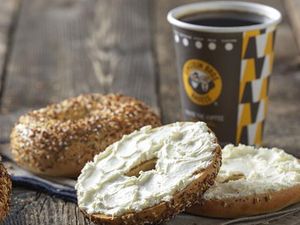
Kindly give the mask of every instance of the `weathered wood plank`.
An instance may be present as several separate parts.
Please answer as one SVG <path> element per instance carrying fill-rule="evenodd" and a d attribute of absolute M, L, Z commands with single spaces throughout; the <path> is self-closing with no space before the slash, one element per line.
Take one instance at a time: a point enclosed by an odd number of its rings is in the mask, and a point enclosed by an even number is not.
<path fill-rule="evenodd" d="M 175 51 L 173 45 L 173 38 L 172 34 L 171 25 L 167 22 L 166 17 L 168 11 L 175 7 L 187 3 L 183 0 L 177 0 L 175 1 L 156 1 L 154 14 L 155 12 L 155 34 L 154 38 L 155 43 L 158 66 L 159 79 L 160 87 L 159 86 L 160 94 L 160 105 L 162 114 L 162 118 L 164 123 L 168 123 L 176 121 L 181 120 L 181 112 L 180 97 L 179 93 L 177 73 L 176 69 L 176 65 Z M 196 0 L 189 2 L 197 2 Z"/>
<path fill-rule="evenodd" d="M 268 224 L 277 225 L 284 225 L 282 224 L 289 225 L 299 225 L 300 212 L 298 211 L 299 212 L 292 213 L 281 218 L 275 219 L 277 220 L 273 220 Z"/>
<path fill-rule="evenodd" d="M 286 149 L 299 157 L 300 152 L 300 124 L 299 105 L 297 102 L 300 97 L 299 91 L 296 86 L 299 85 L 299 69 L 297 61 L 295 61 L 299 54 L 290 26 L 286 18 L 286 14 L 283 4 L 280 0 L 274 1 L 255 1 L 268 4 L 280 10 L 283 14 L 283 20 L 278 29 L 276 41 L 276 56 L 274 70 L 270 90 L 270 94 L 269 113 L 266 125 L 264 144 L 270 146 L 278 146 Z M 160 83 L 160 99 L 161 109 L 163 113 L 163 121 L 167 123 L 182 119 L 181 118 L 180 104 L 177 75 L 175 65 L 175 54 L 173 46 L 173 40 L 171 28 L 165 18 L 168 11 L 173 8 L 186 2 L 182 0 L 175 1 L 163 1 L 155 6 L 156 19 L 155 43 L 158 60 Z"/>
<path fill-rule="evenodd" d="M 20 12 L 19 21 L 10 62 L 7 68 L 0 118 L 0 138 L 3 143 L 7 143 L 9 134 L 12 124 L 19 115 L 30 109 L 44 106 L 48 103 L 61 100 L 81 93 L 94 92 L 119 92 L 134 96 L 148 103 L 158 111 L 156 91 L 156 78 L 152 47 L 151 32 L 152 3 L 148 0 L 127 2 L 119 0 L 112 2 L 108 0 L 104 1 L 64 0 L 45 1 L 35 0 L 24 0 Z M 76 205 L 42 194 L 24 189 L 14 188 L 11 213 L 3 224 L 90 224 L 83 217 Z M 7 148 L 7 144 L 3 144 L 1 146 Z"/>
<path fill-rule="evenodd" d="M 19 7 L 19 0 L 9 0 L 11 1 L 4 0 L 0 0 L 0 6 L 1 4 L 0 11 L 0 106 L 1 104 L 1 96 L 2 96 L 5 77 L 6 70 L 6 66 L 8 62 L 10 53 L 13 35 L 13 33 L 15 29 L 17 14 Z"/>
<path fill-rule="evenodd" d="M 264 137 L 264 144 L 268 146 L 275 146 L 280 147 L 300 158 L 300 113 L 300 106 L 299 102 L 300 96 L 300 92 L 299 88 L 300 84 L 300 73 L 299 69 L 296 71 L 290 71 L 287 73 L 279 74 L 280 72 L 275 71 L 271 81 L 270 88 L 270 94 L 269 113 L 267 121 L 266 126 Z"/>
<path fill-rule="evenodd" d="M 8 132 L 16 119 L 11 115 L 18 115 L 29 109 L 41 107 L 49 103 L 54 102 L 83 93 L 92 92 L 118 92 L 134 96 L 146 102 L 158 111 L 157 102 L 155 68 L 152 52 L 150 19 L 151 15 L 151 4 L 149 0 L 125 2 L 120 0 L 116 1 L 85 1 L 81 0 L 71 1 L 38 1 L 24 0 L 20 15 L 18 27 L 15 36 L 14 48 L 11 57 L 11 61 L 7 69 L 7 77 L 3 94 L 1 126 L 0 139 L 8 140 Z"/>
<path fill-rule="evenodd" d="M 9 0 L 11 1 L 4 0 L 0 0 L 0 6 L 1 4 L 0 11 L 0 106 L 1 106 L 5 80 L 7 71 L 7 65 L 9 62 L 10 57 L 13 43 L 14 33 L 16 26 L 20 4 L 20 0 Z M 0 143 L 7 143 L 7 138 L 3 139 L 2 137 L 5 135 L 9 135 L 7 129 L 3 128 L 1 125 L 5 123 L 0 116 Z M 1 108 L 0 110 L 0 114 L 1 116 Z"/>
<path fill-rule="evenodd" d="M 111 3 L 107 1 L 87 3 L 83 1 L 51 1 L 26 0 L 27 5 L 23 7 L 21 17 L 25 22 L 20 20 L 20 26 L 16 36 L 18 45 L 15 49 L 12 56 L 13 61 L 8 70 L 8 77 L 5 95 L 5 102 L 3 110 L 8 113 L 6 118 L 3 112 L 0 118 L 0 128 L 10 116 L 11 122 L 4 126 L 8 135 L 11 124 L 17 116 L 25 110 L 42 106 L 49 102 L 75 95 L 81 92 L 96 91 L 107 92 L 112 90 L 134 95 L 143 99 L 153 106 L 156 106 L 156 98 L 148 90 L 148 84 L 154 93 L 151 82 L 155 81 L 154 70 L 151 41 L 152 19 L 155 19 L 155 41 L 154 46 L 157 54 L 160 78 L 161 103 L 165 122 L 174 121 L 180 119 L 180 109 L 177 85 L 177 79 L 170 27 L 165 20 L 166 12 L 176 5 L 186 3 L 182 1 L 155 1 L 155 15 L 149 2 L 141 1 L 136 7 L 127 2 L 115 1 Z M 295 70 L 297 65 L 292 60 L 297 54 L 289 26 L 284 22 L 280 29 L 285 31 L 279 33 L 277 40 L 282 46 L 277 46 L 277 62 L 271 88 L 271 98 L 269 124 L 266 133 L 266 143 L 273 145 L 274 138 L 279 142 L 275 144 L 287 148 L 298 146 L 300 142 L 295 135 L 291 144 L 287 146 L 287 140 L 290 136 L 299 133 L 297 123 L 289 130 L 286 126 L 286 122 L 293 123 L 299 120 L 295 112 L 298 106 L 287 109 L 288 104 L 294 104 L 299 93 L 296 88 L 299 83 L 299 73 Z M 49 196 L 24 189 L 14 188 L 11 215 L 5 220 L 4 224 L 88 224 L 75 205 Z M 290 224 L 285 222 L 296 221 L 298 214 L 293 217 L 278 219 L 275 224 Z M 34 44 L 29 42 L 34 35 L 44 39 Z M 125 32 L 135 33 L 138 29 L 140 36 L 135 38 Z M 140 51 L 137 46 L 147 46 L 142 50 L 145 54 L 143 60 Z M 133 22 L 138 14 L 140 17 L 143 12 L 142 20 Z M 14 87 L 15 81 L 18 88 L 22 86 L 26 90 L 18 90 Z M 25 31 L 25 26 L 33 26 L 29 32 Z M 88 27 L 79 29 L 78 22 L 83 25 Z M 129 12 L 125 20 L 123 10 Z M 131 23 L 137 24 L 135 28 L 131 28 Z M 41 25 L 33 20 L 40 19 Z M 121 29 L 121 33 L 117 33 L 117 28 Z M 24 57 L 24 63 L 18 53 Z M 22 104 L 22 95 L 26 95 Z M 150 73 L 150 80 L 145 80 Z M 103 20 L 108 17 L 116 19 Z M 130 73 L 130 77 L 126 77 L 126 73 Z M 50 31 L 55 32 L 54 38 Z M 79 32 L 86 30 L 87 34 Z M 98 34 L 92 31 L 99 30 Z M 282 89 L 281 84 L 287 87 Z M 122 8 L 121 14 L 118 7 Z M 278 107 L 283 110 L 278 112 Z M 25 18 L 24 13 L 28 14 Z M 142 42 L 146 39 L 147 43 Z"/>
<path fill-rule="evenodd" d="M 32 191 L 22 188 L 14 188 L 13 193 L 11 210 L 9 215 L 2 224 L 18 224 L 22 225 L 29 224 L 41 224 L 45 225 L 64 224 L 91 224 L 83 215 L 75 204 L 68 202 L 63 201 L 44 194 Z"/>
<path fill-rule="evenodd" d="M 296 0 L 287 0 L 285 1 L 284 1 L 287 13 L 287 17 L 288 17 L 294 32 L 295 40 L 298 45 L 298 49 L 300 50 L 300 17 L 299 13 L 300 9 L 300 2 Z"/>

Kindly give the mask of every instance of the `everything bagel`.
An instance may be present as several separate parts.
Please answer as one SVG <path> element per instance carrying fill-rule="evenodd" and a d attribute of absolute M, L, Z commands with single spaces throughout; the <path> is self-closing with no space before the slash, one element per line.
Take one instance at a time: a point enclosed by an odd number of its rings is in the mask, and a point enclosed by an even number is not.
<path fill-rule="evenodd" d="M 80 208 L 86 216 L 96 223 L 103 224 L 156 224 L 168 220 L 196 202 L 205 191 L 213 184 L 221 163 L 221 150 L 214 135 L 203 122 L 179 122 L 155 128 L 148 126 L 123 137 L 122 139 L 107 147 L 105 151 L 97 155 L 92 162 L 88 162 L 83 169 L 78 179 L 76 186 L 78 202 Z"/>
<path fill-rule="evenodd" d="M 300 161 L 296 158 L 280 149 L 274 148 L 270 149 L 264 148 L 257 148 L 240 144 L 239 146 L 227 145 L 222 151 L 222 166 L 216 180 L 215 184 L 204 194 L 200 204 L 197 204 L 188 209 L 187 212 L 197 215 L 226 218 L 233 218 L 256 215 L 277 211 L 295 203 L 300 202 Z"/>
<path fill-rule="evenodd" d="M 8 213 L 9 209 L 10 198 L 11 193 L 12 185 L 11 181 L 6 169 L 1 162 L 1 157 L 0 160 L 0 222 L 2 222 L 5 217 Z"/>
<path fill-rule="evenodd" d="M 107 95 L 95 94 L 83 95 L 63 101 L 61 103 L 50 105 L 44 108 L 30 112 L 20 118 L 18 122 L 13 129 L 11 135 L 11 150 L 15 161 L 24 168 L 38 174 L 57 176 L 61 176 L 76 177 L 87 161 L 91 160 L 93 156 L 102 151 L 109 145 L 120 139 L 125 134 L 127 134 L 146 125 L 158 126 L 160 123 L 159 117 L 154 113 L 143 103 L 133 98 L 121 95 L 111 94 Z"/>

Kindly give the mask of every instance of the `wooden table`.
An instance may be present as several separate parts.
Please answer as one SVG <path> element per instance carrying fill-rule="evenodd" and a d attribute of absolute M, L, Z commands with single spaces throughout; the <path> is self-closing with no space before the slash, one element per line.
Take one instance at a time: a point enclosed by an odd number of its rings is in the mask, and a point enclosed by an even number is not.
<path fill-rule="evenodd" d="M 166 13 L 170 9 L 187 1 L 181 0 L 98 0 L 0 0 L 0 149 L 9 148 L 9 134 L 12 126 L 19 115 L 31 109 L 42 107 L 49 103 L 59 101 L 68 97 L 90 92 L 119 92 L 139 98 L 152 106 L 162 117 L 164 123 L 180 120 L 180 106 L 172 37 L 170 27 L 166 20 Z M 299 56 L 300 36 L 299 16 L 300 4 L 298 0 L 278 1 L 260 1 L 278 8 L 283 13 L 284 19 L 279 29 L 276 42 L 276 61 L 270 89 L 269 115 L 265 131 L 264 145 L 281 147 L 300 158 L 300 60 Z M 76 205 L 36 191 L 14 186 L 10 215 L 2 224 L 91 224 L 83 216 Z M 273 224 L 299 224 L 300 213 L 296 213 L 273 222 Z"/>

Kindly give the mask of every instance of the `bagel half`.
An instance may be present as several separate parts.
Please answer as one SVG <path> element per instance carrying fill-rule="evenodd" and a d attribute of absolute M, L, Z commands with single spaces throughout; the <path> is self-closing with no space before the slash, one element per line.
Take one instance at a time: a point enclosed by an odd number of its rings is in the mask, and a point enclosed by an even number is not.
<path fill-rule="evenodd" d="M 186 211 L 192 214 L 197 215 L 221 218 L 234 218 L 257 215 L 277 211 L 300 201 L 300 164 L 299 160 L 279 149 L 274 148 L 270 149 L 262 148 L 256 149 L 250 146 L 240 145 L 236 147 L 232 145 L 227 145 L 222 152 L 222 166 L 216 180 L 215 185 L 204 194 L 202 199 L 199 204 L 194 205 Z"/>
<path fill-rule="evenodd" d="M 182 122 L 159 127 L 154 129 L 146 128 L 123 137 L 121 140 L 108 147 L 106 151 L 95 157 L 93 162 L 89 162 L 83 169 L 76 186 L 79 207 L 82 211 L 89 219 L 98 224 L 110 224 L 114 225 L 129 224 L 158 224 L 170 219 L 190 206 L 196 203 L 203 193 L 213 184 L 221 163 L 221 150 L 214 135 L 203 123 Z M 130 141 L 135 144 L 134 138 L 142 136 L 141 135 L 145 134 L 145 142 L 149 141 L 154 146 L 160 146 L 153 153 L 151 158 L 149 156 L 151 152 L 137 146 L 136 149 L 132 149 L 133 154 L 126 160 L 124 165 L 113 169 L 109 172 L 104 172 L 101 170 L 110 170 L 103 166 L 115 157 L 119 159 L 123 153 L 125 148 L 131 149 Z M 197 137 L 191 140 L 191 145 L 202 142 L 208 144 L 201 148 L 202 153 L 191 153 L 191 161 L 194 157 L 198 160 L 192 162 L 193 168 L 189 167 L 190 164 L 186 164 L 189 168 L 184 172 L 177 174 L 179 178 L 175 178 L 177 173 L 175 175 L 177 162 L 179 166 L 182 159 L 184 164 L 188 158 L 185 154 L 189 154 L 189 149 L 183 150 L 181 143 L 185 143 L 186 139 L 180 137 L 193 132 L 200 133 L 199 138 Z M 138 191 L 133 193 L 121 195 L 125 198 L 134 199 L 128 204 L 121 205 L 123 200 L 117 198 L 116 207 L 113 209 L 114 201 L 107 203 L 106 198 L 110 199 L 114 195 L 128 188 L 137 187 Z M 168 157 L 163 159 L 169 165 L 175 165 L 165 172 L 159 168 L 170 168 L 162 166 L 164 163 L 159 156 L 164 157 Z M 171 143 L 173 148 L 168 150 L 178 155 L 174 158 L 168 154 L 167 146 Z M 148 179 L 148 174 L 152 175 L 146 182 L 150 182 L 150 188 L 143 186 L 145 177 Z M 166 180 L 159 181 L 155 181 L 156 174 L 158 177 L 166 175 Z M 119 190 L 118 185 L 124 181 L 131 181 Z M 142 162 L 136 165 L 134 157 L 143 158 Z M 194 129 L 197 126 L 203 126 L 205 129 L 199 132 Z M 170 134 L 157 133 L 161 129 L 165 129 Z M 148 197 L 142 198 L 144 194 L 143 190 L 147 190 L 145 193 L 151 192 Z M 203 137 L 211 136 L 213 141 L 211 143 Z M 119 165 L 123 160 L 117 160 L 113 165 Z M 177 188 L 170 190 L 171 194 L 166 193 L 169 187 Z M 175 182 L 174 187 L 167 182 Z M 201 136 L 201 132 L 206 132 L 207 135 Z M 177 187 L 176 179 L 180 179 Z M 107 209 L 111 214 L 103 212 Z M 185 176 L 189 177 L 188 181 L 185 180 Z M 145 148 L 150 147 L 145 143 Z M 165 193 L 169 197 L 165 199 Z M 115 211 L 115 209 L 121 209 L 121 211 Z M 201 161 L 197 159 L 203 157 Z M 117 186 L 113 186 L 115 181 Z M 190 170 L 194 172 L 189 174 Z M 134 178 L 129 176 L 138 176 Z M 138 196 L 137 199 L 132 196 Z M 169 175 L 167 171 L 171 171 Z M 106 184 L 106 180 L 110 181 Z M 100 209 L 96 209 L 99 205 Z M 158 190 L 152 190 L 158 188 Z"/>
<path fill-rule="evenodd" d="M 11 194 L 12 185 L 10 177 L 6 169 L 0 161 L 0 223 L 5 218 L 8 213 Z"/>
<path fill-rule="evenodd" d="M 77 177 L 86 162 L 90 160 L 98 153 L 102 151 L 108 146 L 118 140 L 125 134 L 127 134 L 146 125 L 151 125 L 155 127 L 160 125 L 160 119 L 149 107 L 142 102 L 130 97 L 116 94 L 103 95 L 99 94 L 91 94 L 87 95 L 83 95 L 63 101 L 57 104 L 50 105 L 44 108 L 30 112 L 25 115 L 20 117 L 18 122 L 13 129 L 11 135 L 11 149 L 14 160 L 21 166 L 30 171 L 37 174 L 54 176 Z"/>

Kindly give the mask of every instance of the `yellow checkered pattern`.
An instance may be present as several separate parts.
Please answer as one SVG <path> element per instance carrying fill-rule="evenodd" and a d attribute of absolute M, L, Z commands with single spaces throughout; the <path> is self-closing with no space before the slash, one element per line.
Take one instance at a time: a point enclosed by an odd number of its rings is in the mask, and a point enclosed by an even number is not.
<path fill-rule="evenodd" d="M 269 77 L 272 71 L 274 54 L 273 52 L 274 46 L 275 29 L 272 27 L 265 30 L 256 30 L 245 32 L 243 35 L 243 39 L 241 57 L 241 67 L 240 78 L 239 99 L 237 127 L 236 143 L 243 143 L 251 145 L 259 145 L 262 143 L 262 139 L 264 123 L 267 113 L 267 112 Z"/>

